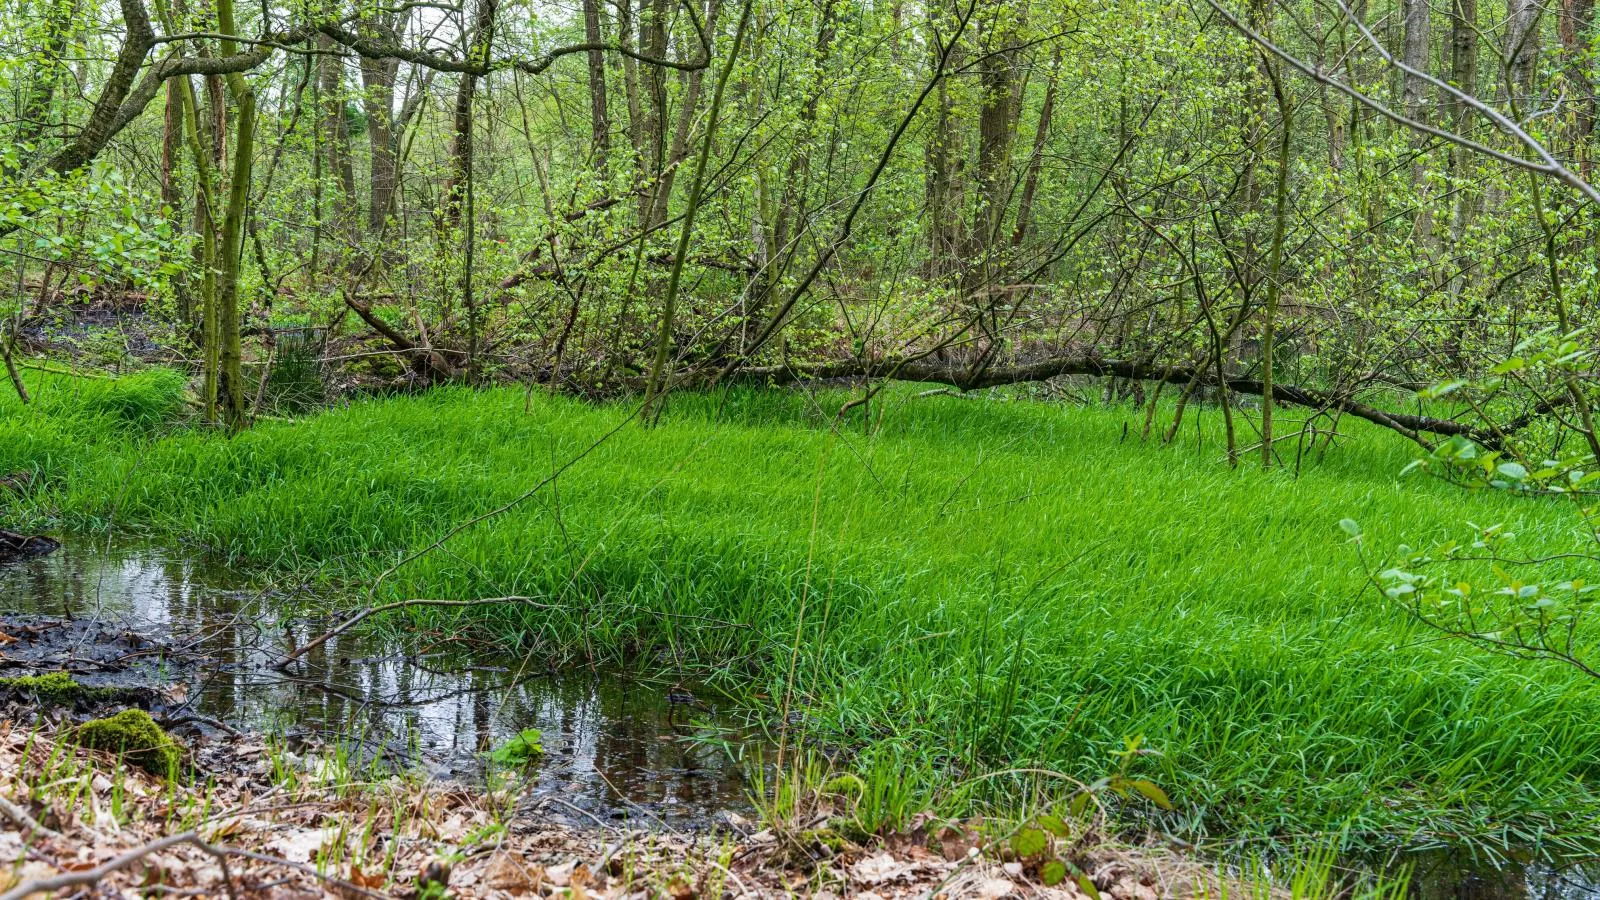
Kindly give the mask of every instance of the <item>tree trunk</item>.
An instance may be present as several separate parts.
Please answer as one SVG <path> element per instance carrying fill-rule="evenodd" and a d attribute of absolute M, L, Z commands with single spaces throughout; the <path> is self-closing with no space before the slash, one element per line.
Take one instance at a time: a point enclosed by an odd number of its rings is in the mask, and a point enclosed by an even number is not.
<path fill-rule="evenodd" d="M 1053 116 L 1061 58 L 1061 50 L 1059 44 L 1053 54 L 1049 78 L 1039 115 L 1028 163 L 1028 168 L 1019 200 L 1015 228 L 1012 235 L 1013 246 L 1020 246 L 1027 236 L 1031 222 L 1032 212 L 1042 168 L 1044 151 L 1048 138 Z"/>
<path fill-rule="evenodd" d="M 625 98 L 628 116 L 628 136 L 635 155 L 635 166 L 641 165 L 644 154 L 642 129 L 643 125 L 637 62 L 631 55 L 619 54 L 619 63 L 623 76 Z M 636 24 L 634 15 L 633 0 L 616 0 L 618 15 L 618 25 L 619 43 L 624 50 L 632 51 L 635 45 Z"/>
<path fill-rule="evenodd" d="M 1280 141 L 1278 147 L 1273 230 L 1268 266 L 1261 347 L 1262 385 L 1262 468 L 1270 468 L 1274 459 L 1273 426 L 1276 343 L 1276 320 L 1282 288 L 1282 266 L 1288 214 L 1288 178 L 1292 133 L 1293 104 L 1278 73 L 1273 70 L 1273 87 L 1280 115 Z"/>
<path fill-rule="evenodd" d="M 362 57 L 360 66 L 363 88 L 363 105 L 370 150 L 368 230 L 377 233 L 391 212 L 394 195 L 398 182 L 398 165 L 394 116 L 394 105 L 399 63 L 397 59 L 373 59 Z M 397 42 L 407 23 L 408 13 L 399 13 L 397 22 L 385 20 L 381 27 L 382 37 Z"/>
<path fill-rule="evenodd" d="M 978 165 L 977 178 L 979 195 L 974 224 L 975 249 L 984 253 L 998 241 L 1006 215 L 1010 186 L 1009 165 L 1016 120 L 1014 78 L 1015 54 L 998 51 L 1011 40 L 1009 30 L 994 36 L 993 43 L 979 64 L 979 77 L 982 94 L 979 117 Z"/>
<path fill-rule="evenodd" d="M 450 166 L 444 192 L 444 222 L 451 227 L 460 226 L 466 176 L 471 171 L 472 137 L 474 102 L 478 76 L 470 72 L 461 74 L 454 106 L 450 151 Z M 491 50 L 497 0 L 478 0 L 469 58 L 488 60 Z"/>
<path fill-rule="evenodd" d="M 599 49 L 591 49 L 588 53 L 588 86 L 590 98 L 591 133 L 591 152 L 596 170 L 603 179 L 606 175 L 609 152 L 609 137 L 610 127 L 607 109 L 606 64 L 604 52 Z M 599 0 L 582 0 L 585 28 L 585 39 L 587 43 L 598 44 L 604 40 L 600 17 Z"/>
<path fill-rule="evenodd" d="M 182 204 L 181 187 L 178 182 L 178 171 L 180 148 L 184 140 L 185 120 L 182 90 L 177 77 L 166 82 L 160 178 L 160 193 L 167 219 L 175 233 L 181 233 L 184 228 L 180 211 Z M 179 316 L 186 327 L 194 331 L 198 324 L 192 295 L 181 275 L 173 281 Z"/>
<path fill-rule="evenodd" d="M 1431 0 L 1403 0 L 1404 29 L 1402 59 L 1406 65 L 1420 72 L 1429 72 L 1431 55 L 1430 26 Z M 1419 75 L 1404 74 L 1402 82 L 1402 107 L 1407 115 L 1419 121 L 1429 120 L 1425 94 L 1426 81 Z M 1427 172 L 1421 156 L 1422 136 L 1412 134 L 1412 152 L 1416 154 L 1411 166 L 1412 185 L 1419 198 L 1425 197 Z M 1432 246 L 1432 214 L 1426 199 L 1420 199 L 1414 226 L 1418 242 L 1425 246 Z"/>
<path fill-rule="evenodd" d="M 235 105 L 235 137 L 228 200 L 221 231 L 221 254 L 217 301 L 218 310 L 219 374 L 218 397 L 224 422 L 233 431 L 241 430 L 249 423 L 242 367 L 240 285 L 243 266 L 243 241 L 253 161 L 253 146 L 256 116 L 254 91 L 240 73 L 227 75 L 227 86 Z M 233 0 L 217 0 L 218 25 L 224 35 L 238 34 L 233 13 Z M 236 52 L 236 43 L 230 39 L 219 42 L 224 56 Z"/>
<path fill-rule="evenodd" d="M 327 35 L 318 35 L 318 49 L 323 53 L 317 57 L 321 101 L 322 105 L 320 135 L 328 166 L 337 178 L 337 187 L 333 207 L 334 231 L 348 239 L 352 236 L 355 219 L 355 185 L 348 124 L 345 112 L 344 77 L 344 60 L 336 51 L 340 48 Z"/>
<path fill-rule="evenodd" d="M 654 356 L 641 413 L 642 421 L 652 422 L 658 410 L 656 404 L 665 385 L 663 381 L 671 343 L 675 305 L 681 282 L 681 276 L 692 238 L 695 218 L 702 198 L 708 161 L 714 149 L 716 131 L 726 84 L 739 54 L 755 0 L 744 0 L 743 9 L 733 41 L 715 84 L 702 146 L 697 159 L 665 297 L 657 336 Z M 708 34 L 714 34 L 710 26 L 708 17 Z"/>
<path fill-rule="evenodd" d="M 932 129 L 925 152 L 927 207 L 931 277 L 939 280 L 958 270 L 960 255 L 967 242 L 963 227 L 965 147 L 952 79 L 940 79 L 935 91 Z M 950 9 L 942 2 L 930 3 L 928 53 L 932 65 L 941 65 L 939 35 L 946 33 Z M 950 47 L 944 64 L 953 69 L 960 69 L 966 60 L 963 47 Z"/>
<path fill-rule="evenodd" d="M 669 149 L 666 155 L 655 196 L 654 210 L 651 220 L 653 225 L 664 223 L 667 219 L 677 169 L 687 157 L 690 134 L 699 106 L 703 83 L 703 68 L 686 73 L 680 72 L 680 83 L 684 85 L 678 116 Z M 722 0 L 707 0 L 703 18 L 707 33 L 713 41 Z"/>
<path fill-rule="evenodd" d="M 1403 0 L 1403 15 L 1404 31 L 1402 61 L 1410 67 L 1426 73 L 1430 68 L 1430 0 Z M 1413 118 L 1419 118 L 1425 115 L 1424 99 L 1426 82 L 1421 76 L 1405 74 L 1402 81 L 1402 105 L 1407 115 Z"/>
<path fill-rule="evenodd" d="M 656 216 L 659 210 L 664 221 L 666 203 L 657 199 L 662 192 L 659 179 L 664 169 L 666 149 L 665 119 L 667 111 L 666 72 L 663 67 L 646 65 L 641 75 L 641 90 L 643 105 L 640 133 L 640 149 L 644 164 L 644 175 L 655 182 L 654 189 L 645 193 L 640 202 L 640 227 L 646 231 L 659 223 Z M 665 58 L 667 46 L 667 20 L 671 7 L 670 0 L 641 0 L 639 28 L 639 43 L 641 54 L 651 58 Z"/>
<path fill-rule="evenodd" d="M 1521 114 L 1529 113 L 1533 101 L 1534 77 L 1540 46 L 1538 24 L 1543 7 L 1539 0 L 1509 0 L 1505 55 L 1508 62 L 1508 73 L 1510 82 L 1507 86 L 1507 94 Z"/>
<path fill-rule="evenodd" d="M 1572 85 L 1576 110 L 1570 134 L 1573 155 L 1576 159 L 1580 173 L 1586 178 L 1591 177 L 1593 169 L 1589 146 L 1594 130 L 1596 114 L 1596 101 L 1594 85 L 1587 72 L 1589 50 L 1594 16 L 1594 0 L 1562 0 L 1557 30 L 1562 46 L 1565 72 Z"/>
<path fill-rule="evenodd" d="M 1477 0 L 1452 0 L 1451 13 L 1450 52 L 1451 83 L 1464 94 L 1475 97 L 1478 90 L 1477 65 L 1478 43 L 1477 20 Z M 1458 191 L 1451 228 L 1453 245 L 1459 247 L 1475 216 L 1478 205 L 1476 190 L 1468 187 Z M 1450 127 L 1458 133 L 1469 136 L 1474 114 L 1464 102 L 1453 99 L 1449 103 Z M 1451 150 L 1452 175 L 1459 180 L 1466 180 L 1472 173 L 1474 156 L 1460 147 Z M 1459 294 L 1462 288 L 1461 277 L 1452 281 L 1452 293 Z"/>
<path fill-rule="evenodd" d="M 58 83 L 64 68 L 62 60 L 67 38 L 77 11 L 77 2 L 57 2 L 53 0 L 44 0 L 39 4 L 43 9 L 33 13 L 43 19 L 43 36 L 39 51 L 27 67 L 20 105 L 20 119 L 14 138 L 16 144 L 31 144 L 45 134 L 49 124 Z"/>

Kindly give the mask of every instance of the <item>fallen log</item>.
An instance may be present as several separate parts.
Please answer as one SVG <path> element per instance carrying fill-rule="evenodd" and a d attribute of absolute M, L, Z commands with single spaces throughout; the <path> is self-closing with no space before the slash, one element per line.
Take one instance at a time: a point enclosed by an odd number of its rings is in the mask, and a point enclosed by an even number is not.
<path fill-rule="evenodd" d="M 1072 374 L 1182 384 L 1197 380 L 1200 385 L 1216 387 L 1221 383 L 1214 373 L 1183 366 L 1165 366 L 1086 354 L 1055 357 L 1019 365 L 980 367 L 939 362 L 921 358 L 870 362 L 854 361 L 744 368 L 733 371 L 728 380 L 781 384 L 813 380 L 880 378 L 910 382 L 943 384 L 965 391 L 1039 381 Z M 1322 411 L 1338 411 L 1392 430 L 1426 447 L 1432 447 L 1424 435 L 1465 438 L 1489 449 L 1501 449 L 1508 429 L 1477 426 L 1451 419 L 1388 411 L 1361 402 L 1348 393 L 1337 393 L 1289 384 L 1273 384 L 1272 395 L 1277 402 Z M 1265 392 L 1261 380 L 1228 377 L 1225 388 L 1234 393 L 1259 396 Z"/>
<path fill-rule="evenodd" d="M 5 530 L 0 528 L 0 559 L 13 556 L 42 556 L 53 552 L 60 548 L 60 543 L 52 538 L 41 536 L 28 536 Z"/>

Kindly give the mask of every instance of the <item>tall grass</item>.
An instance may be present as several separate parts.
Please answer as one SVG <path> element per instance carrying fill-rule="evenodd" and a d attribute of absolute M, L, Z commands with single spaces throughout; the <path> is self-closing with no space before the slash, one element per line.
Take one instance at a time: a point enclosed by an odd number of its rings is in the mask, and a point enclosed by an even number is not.
<path fill-rule="evenodd" d="M 407 626 L 479 631 L 517 648 L 580 660 L 639 659 L 708 676 L 776 720 L 794 667 L 793 703 L 811 739 L 854 751 L 856 764 L 968 809 L 997 799 L 963 780 L 979 772 L 1030 765 L 1088 778 L 1105 771 L 1131 734 L 1161 752 L 1136 767 L 1169 790 L 1178 810 L 1154 821 L 1171 832 L 1283 840 L 1344 834 L 1364 843 L 1506 838 L 1557 843 L 1590 835 L 1600 810 L 1600 686 L 1563 668 L 1492 657 L 1414 627 L 1364 588 L 1360 566 L 1337 520 L 1358 518 L 1373 548 L 1442 537 L 1465 521 L 1511 523 L 1532 547 L 1561 547 L 1569 527 L 1560 508 L 1398 475 L 1410 452 L 1388 434 L 1343 423 L 1351 438 L 1294 474 L 1225 467 L 1218 444 L 1188 427 L 1173 447 L 1138 441 L 1138 411 L 892 394 L 870 413 L 882 428 L 827 428 L 839 400 L 788 392 L 679 397 L 659 428 L 626 425 L 526 502 L 466 530 L 385 578 L 377 598 L 527 596 L 539 604 L 475 609 L 467 618 L 420 611 Z M 103 412 L 78 414 L 63 385 L 49 385 L 41 410 L 0 409 L 0 469 L 39 468 L 49 487 L 14 513 L 86 529 L 114 522 L 165 537 L 193 537 L 251 565 L 317 566 L 362 593 L 380 574 L 461 522 L 514 500 L 628 418 L 633 410 L 498 390 L 449 390 L 353 405 L 293 423 L 266 423 L 232 440 L 181 431 L 158 439 Z"/>

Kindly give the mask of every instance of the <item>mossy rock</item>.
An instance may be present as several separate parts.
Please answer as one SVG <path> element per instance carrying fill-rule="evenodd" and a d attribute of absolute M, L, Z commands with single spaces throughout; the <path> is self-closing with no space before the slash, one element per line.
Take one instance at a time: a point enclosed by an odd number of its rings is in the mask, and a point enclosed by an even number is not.
<path fill-rule="evenodd" d="M 168 778 L 175 777 L 182 760 L 182 748 L 145 711 L 129 708 L 110 717 L 85 722 L 74 730 L 74 738 L 81 747 L 111 752 L 159 777 Z"/>

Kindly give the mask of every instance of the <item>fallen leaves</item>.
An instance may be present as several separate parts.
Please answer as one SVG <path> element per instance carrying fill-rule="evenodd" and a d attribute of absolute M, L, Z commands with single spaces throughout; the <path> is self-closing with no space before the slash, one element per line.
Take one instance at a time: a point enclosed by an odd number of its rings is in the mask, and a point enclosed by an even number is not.
<path fill-rule="evenodd" d="M 544 868 L 504 851 L 497 851 L 491 858 L 482 880 L 486 887 L 516 896 L 521 896 L 537 892 L 545 880 Z"/>
<path fill-rule="evenodd" d="M 861 847 L 841 841 L 801 841 L 801 833 L 770 826 L 746 837 L 593 828 L 575 829 L 539 817 L 537 803 L 519 807 L 516 796 L 483 793 L 455 784 L 392 779 L 359 786 L 314 779 L 325 768 L 310 748 L 291 765 L 256 741 L 225 742 L 201 752 L 214 774 L 204 785 L 165 785 L 106 756 L 58 747 L 43 734 L 26 735 L 0 722 L 0 798 L 62 831 L 25 837 L 15 821 L 0 821 L 0 892 L 26 880 L 91 870 L 118 856 L 189 828 L 226 855 L 237 896 L 273 900 L 404 897 L 413 900 L 531 898 L 555 900 L 695 900 L 699 897 L 980 900 L 1088 900 L 1071 878 L 1052 886 L 1032 862 L 996 860 L 980 852 L 986 823 L 917 819 L 912 828 Z M 1192 862 L 1151 865 L 1148 853 L 1129 852 L 1080 861 L 1105 900 L 1148 900 L 1214 894 L 1211 871 Z M 130 896 L 158 884 L 165 893 L 220 897 L 227 894 L 219 861 L 194 844 L 175 844 L 103 879 L 99 893 Z"/>

